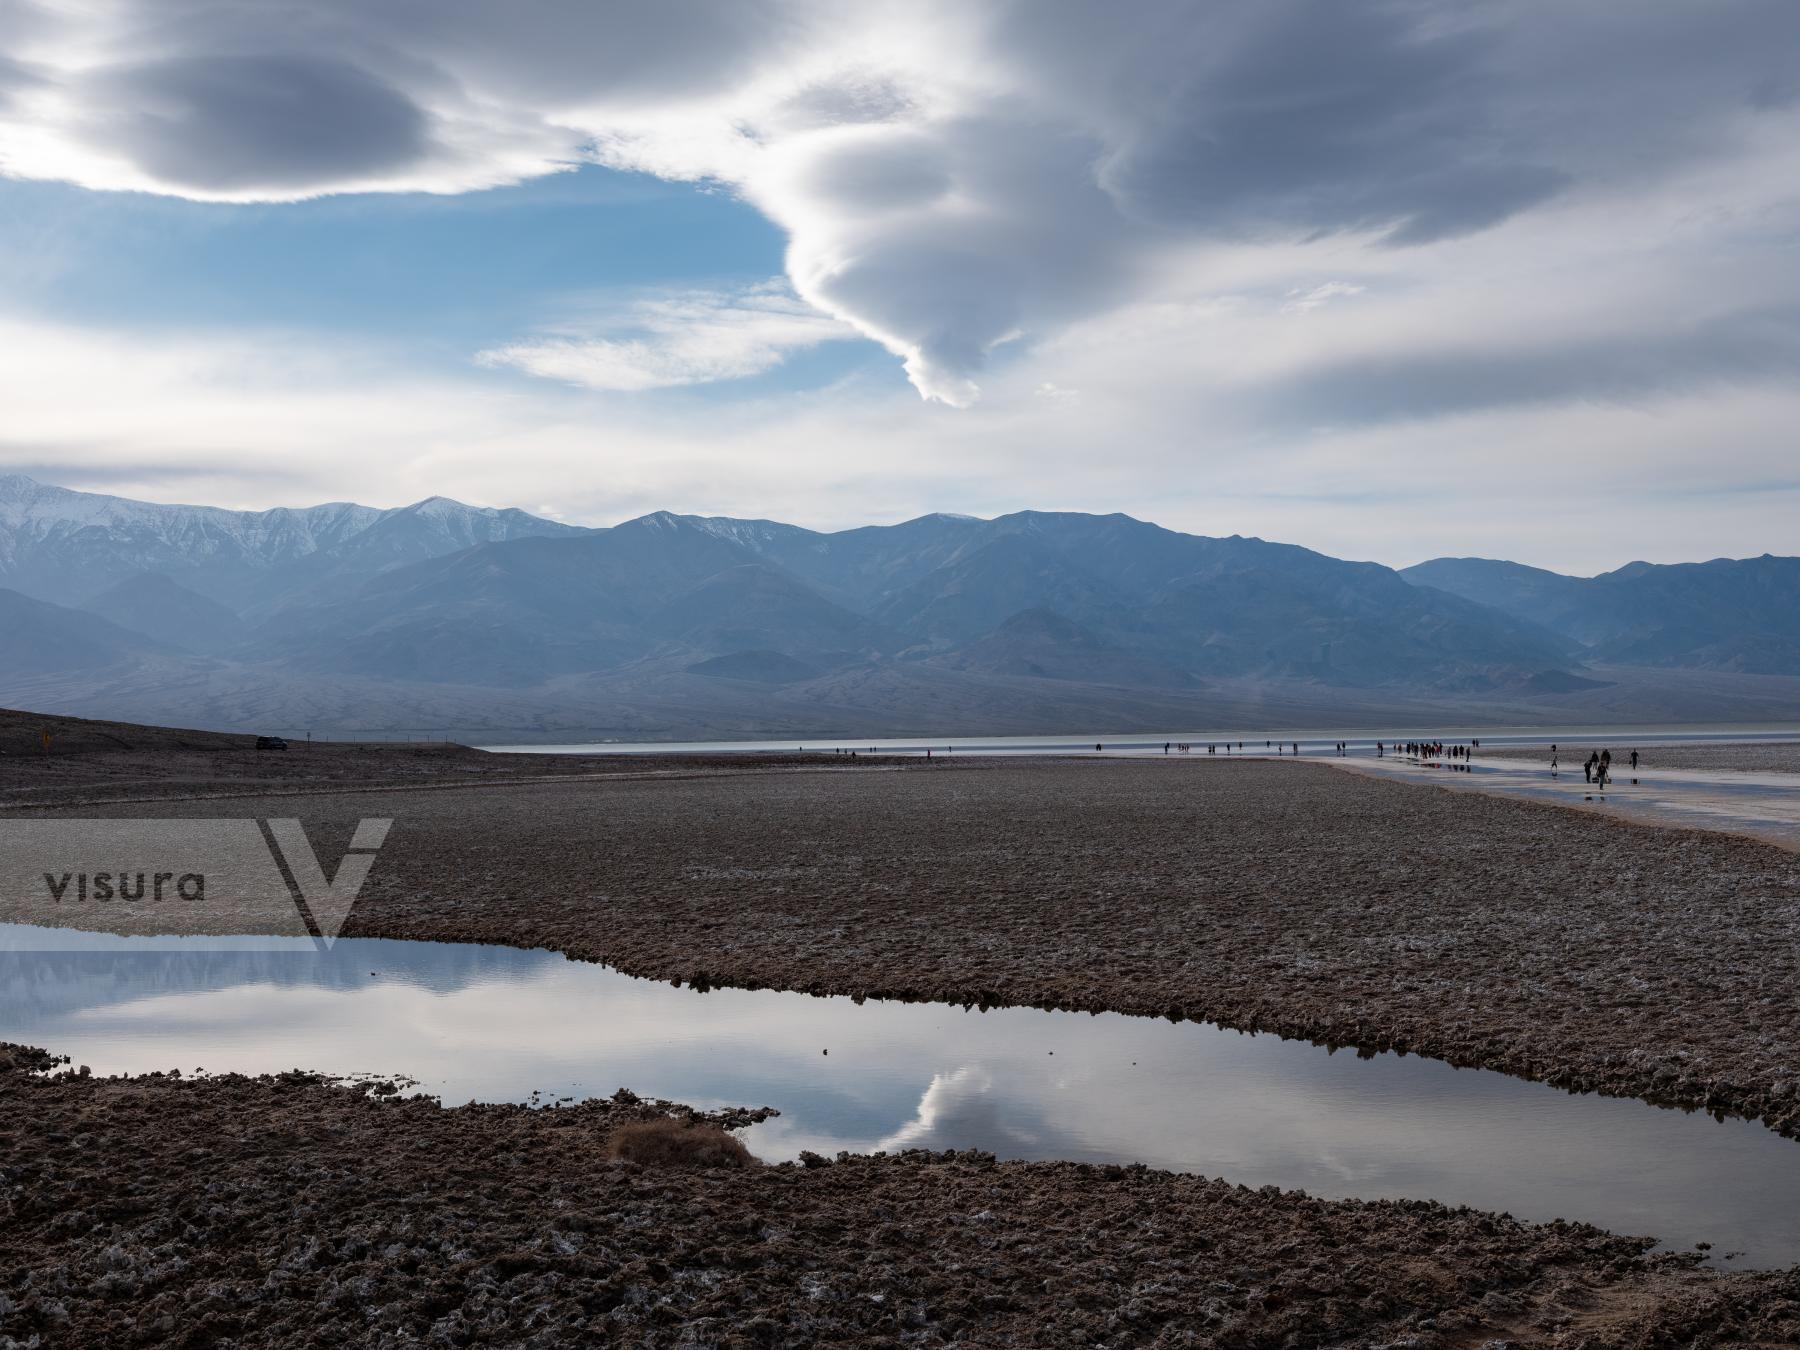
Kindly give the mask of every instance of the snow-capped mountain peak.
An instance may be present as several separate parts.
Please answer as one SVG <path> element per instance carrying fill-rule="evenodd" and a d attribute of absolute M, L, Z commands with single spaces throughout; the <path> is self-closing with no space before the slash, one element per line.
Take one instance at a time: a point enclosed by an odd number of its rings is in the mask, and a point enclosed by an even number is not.
<path fill-rule="evenodd" d="M 311 559 L 362 554 L 390 565 L 525 535 L 562 533 L 576 529 L 514 510 L 467 506 L 446 497 L 433 497 L 406 507 L 386 509 L 345 502 L 256 511 L 146 502 L 44 484 L 21 474 L 0 474 L 0 585 L 60 603 L 79 603 L 140 572 L 164 573 L 229 606 L 243 602 L 263 578 Z"/>

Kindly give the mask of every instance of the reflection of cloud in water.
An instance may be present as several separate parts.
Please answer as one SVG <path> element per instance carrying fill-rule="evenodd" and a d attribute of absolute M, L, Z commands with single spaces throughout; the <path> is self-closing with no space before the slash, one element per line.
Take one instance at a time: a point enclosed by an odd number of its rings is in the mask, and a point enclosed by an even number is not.
<path fill-rule="evenodd" d="M 1061 1122 L 1019 1082 L 998 1083 L 989 1068 L 973 1064 L 933 1074 L 910 1119 L 884 1134 L 869 1137 L 833 1127 L 833 1113 L 801 1110 L 757 1126 L 745 1139 L 758 1155 L 773 1161 L 795 1157 L 801 1151 L 897 1152 L 913 1148 L 935 1151 L 980 1149 L 1004 1159 L 1112 1159 L 1111 1153 L 1097 1151 L 1076 1131 L 1065 1126 L 1079 1121 Z"/>
<path fill-rule="evenodd" d="M 1134 1162 L 1334 1195 L 1430 1197 L 1546 1219 L 1561 1216 L 1800 1257 L 1800 1147 L 1752 1124 L 1729 1125 L 1408 1057 L 1332 1055 L 1312 1045 L 1160 1019 L 826 999 L 769 990 L 696 993 L 536 951 L 347 939 L 329 953 L 175 949 L 107 938 L 79 950 L 0 951 L 0 1039 L 38 1043 L 105 1073 L 195 1066 L 255 1073 L 294 1067 L 407 1075 L 448 1101 L 525 1099 L 538 1088 L 554 1095 L 608 1095 L 619 1087 L 700 1106 L 773 1105 L 784 1113 L 745 1136 L 756 1153 L 772 1161 L 811 1151 L 979 1148 L 1004 1157 Z"/>
<path fill-rule="evenodd" d="M 935 1074 L 919 1103 L 916 1117 L 882 1140 L 877 1148 L 890 1151 L 912 1148 L 935 1150 L 979 1148 L 1006 1157 L 1042 1157 L 1043 1134 L 1027 1128 L 1044 1120 L 1037 1112 L 1020 1113 L 1017 1102 L 995 1096 L 992 1074 L 977 1066 L 965 1066 L 946 1074 Z"/>

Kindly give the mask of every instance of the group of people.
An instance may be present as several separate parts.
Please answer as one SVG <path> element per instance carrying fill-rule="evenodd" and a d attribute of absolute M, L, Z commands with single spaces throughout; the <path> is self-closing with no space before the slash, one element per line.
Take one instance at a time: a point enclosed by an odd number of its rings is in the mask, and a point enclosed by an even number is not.
<path fill-rule="evenodd" d="M 1393 748 L 1396 754 L 1403 753 L 1411 757 L 1424 759 L 1437 758 L 1446 758 L 1466 764 L 1472 754 L 1472 750 L 1481 746 L 1478 739 L 1465 744 L 1451 744 L 1440 741 L 1396 743 Z M 1378 756 L 1385 756 L 1386 748 L 1382 742 L 1377 742 Z"/>
<path fill-rule="evenodd" d="M 1195 743 L 1175 742 L 1165 742 L 1164 749 L 1164 754 L 1177 753 L 1185 754 L 1193 752 L 1195 748 Z M 1216 754 L 1222 744 L 1226 753 L 1233 753 L 1234 747 L 1238 751 L 1243 750 L 1243 744 L 1239 742 L 1229 742 L 1224 743 L 1208 743 L 1205 748 L 1206 754 Z"/>
<path fill-rule="evenodd" d="M 1612 756 L 1609 748 L 1593 749 L 1583 764 L 1584 778 L 1586 782 L 1604 787 L 1611 776 Z M 1553 743 L 1551 747 L 1551 769 L 1553 778 L 1559 775 L 1559 747 Z M 1634 776 L 1639 764 L 1639 752 L 1635 748 L 1629 752 L 1629 764 Z"/>

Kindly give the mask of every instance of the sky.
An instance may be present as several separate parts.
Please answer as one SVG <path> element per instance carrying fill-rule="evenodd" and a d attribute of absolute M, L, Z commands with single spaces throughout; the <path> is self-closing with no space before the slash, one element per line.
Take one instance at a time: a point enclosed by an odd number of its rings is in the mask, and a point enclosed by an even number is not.
<path fill-rule="evenodd" d="M 91 491 L 246 508 L 347 499 L 392 506 L 436 494 L 602 525 L 658 509 L 780 519 L 822 528 L 1028 508 L 1125 512 L 1193 533 L 1258 535 L 1399 566 L 1441 554 L 1496 556 L 1587 574 L 1626 563 L 1800 552 L 1800 11 L 1791 0 L 1472 0 L 1136 0 L 1128 7 L 1067 0 L 658 0 L 304 0 L 0 0 L 0 466 Z"/>

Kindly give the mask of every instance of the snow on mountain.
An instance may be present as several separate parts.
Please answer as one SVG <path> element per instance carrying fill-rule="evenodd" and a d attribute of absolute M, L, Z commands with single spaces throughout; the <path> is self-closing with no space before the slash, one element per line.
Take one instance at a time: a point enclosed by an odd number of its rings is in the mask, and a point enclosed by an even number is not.
<path fill-rule="evenodd" d="M 255 511 L 144 502 L 43 484 L 21 474 L 0 475 L 0 584 L 58 603 L 80 603 L 140 573 L 161 573 L 204 595 L 236 608 L 285 569 L 299 568 L 312 576 L 335 570 L 326 563 L 339 560 L 363 569 L 416 561 L 479 544 L 535 535 L 569 533 L 577 529 L 511 509 L 471 507 L 440 496 L 390 510 L 346 502 Z"/>
<path fill-rule="evenodd" d="M 759 553 L 767 552 L 772 544 L 805 538 L 809 541 L 818 537 L 814 533 L 801 527 L 763 519 L 742 519 L 726 517 L 708 517 L 689 515 L 682 519 L 714 536 L 743 546 Z"/>
<path fill-rule="evenodd" d="M 9 542 L 64 536 L 86 529 L 102 530 L 112 537 L 128 537 L 202 555 L 236 548 L 248 557 L 272 561 L 325 548 L 363 529 L 384 513 L 379 509 L 340 501 L 307 508 L 275 508 L 254 513 L 215 507 L 151 503 L 39 483 L 21 474 L 0 475 L 0 526 L 8 530 Z"/>

